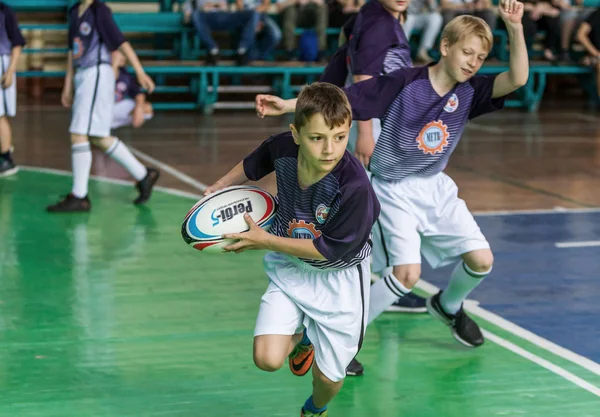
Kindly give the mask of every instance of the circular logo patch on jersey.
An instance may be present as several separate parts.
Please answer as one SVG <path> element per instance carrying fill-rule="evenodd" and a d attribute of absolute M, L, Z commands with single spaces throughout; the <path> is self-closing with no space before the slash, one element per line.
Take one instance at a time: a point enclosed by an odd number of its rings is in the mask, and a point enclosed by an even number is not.
<path fill-rule="evenodd" d="M 117 90 L 121 92 L 125 92 L 127 88 L 127 84 L 125 82 L 121 81 L 119 81 L 116 86 Z"/>
<path fill-rule="evenodd" d="M 289 223 L 288 234 L 289 237 L 299 239 L 315 239 L 321 236 L 321 232 L 317 230 L 313 223 L 307 223 L 303 220 L 298 221 L 295 219 Z"/>
<path fill-rule="evenodd" d="M 448 101 L 444 107 L 444 111 L 451 113 L 455 111 L 458 108 L 459 102 L 457 95 L 453 93 L 448 100 Z"/>
<path fill-rule="evenodd" d="M 320 224 L 324 224 L 326 221 L 330 210 L 329 206 L 328 208 L 325 204 L 320 204 L 317 208 L 315 213 L 315 217 Z"/>
<path fill-rule="evenodd" d="M 80 33 L 85 36 L 88 36 L 91 32 L 91 28 L 90 24 L 86 22 L 82 22 L 79 28 Z"/>
<path fill-rule="evenodd" d="M 423 151 L 423 153 L 432 155 L 438 153 L 442 153 L 445 147 L 449 145 L 448 138 L 450 137 L 447 126 L 440 120 L 431 122 L 424 126 L 417 138 L 418 148 Z"/>

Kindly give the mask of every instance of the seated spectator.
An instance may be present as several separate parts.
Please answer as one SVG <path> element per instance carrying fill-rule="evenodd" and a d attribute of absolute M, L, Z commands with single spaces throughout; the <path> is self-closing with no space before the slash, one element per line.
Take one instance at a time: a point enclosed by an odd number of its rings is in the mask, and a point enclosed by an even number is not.
<path fill-rule="evenodd" d="M 559 18 L 559 22 L 561 30 L 560 41 L 561 45 L 560 58 L 563 61 L 570 61 L 569 50 L 572 36 L 576 21 L 579 15 L 578 10 L 573 7 L 573 0 L 552 0 L 553 5 L 560 10 Z M 575 0 L 579 3 L 582 3 L 582 0 Z"/>
<path fill-rule="evenodd" d="M 436 0 L 411 0 L 407 10 L 407 16 L 403 25 L 402 25 L 407 39 L 409 40 L 414 29 L 422 30 L 416 60 L 426 64 L 432 61 L 428 52 L 432 49 L 442 27 L 443 19 L 441 15 L 438 11 Z"/>
<path fill-rule="evenodd" d="M 254 45 L 251 49 L 249 54 L 250 60 L 265 60 L 269 58 L 274 50 L 281 40 L 282 33 L 277 23 L 268 15 L 268 11 L 271 4 L 271 0 L 237 0 L 237 4 L 238 10 L 255 10 L 259 17 L 259 21 L 256 30 L 256 37 Z"/>
<path fill-rule="evenodd" d="M 282 16 L 283 36 L 283 41 L 288 60 L 296 60 L 296 36 L 295 31 L 298 26 L 305 28 L 315 28 L 318 38 L 319 61 L 324 57 L 327 46 L 327 41 L 326 30 L 328 26 L 328 10 L 327 6 L 323 0 L 278 0 L 277 7 Z"/>
<path fill-rule="evenodd" d="M 490 0 L 441 0 L 441 7 L 443 18 L 443 24 L 444 26 L 455 17 L 466 14 L 482 18 L 490 27 L 492 31 L 496 28 L 497 18 Z"/>
<path fill-rule="evenodd" d="M 351 18 L 356 15 L 365 2 L 364 0 L 328 0 L 329 16 L 329 27 L 340 28 Z"/>
<path fill-rule="evenodd" d="M 242 10 L 233 12 L 228 10 L 227 0 L 186 0 L 183 6 L 184 14 L 184 20 L 187 24 L 191 20 L 201 41 L 207 46 L 208 51 L 206 65 L 216 65 L 219 57 L 219 48 L 211 34 L 212 31 L 224 31 L 240 33 L 240 38 L 236 57 L 238 65 L 245 65 L 248 60 L 248 53 L 254 44 L 256 31 L 259 21 L 259 14 L 254 10 Z M 192 1 L 195 1 L 195 10 L 192 5 Z"/>
<path fill-rule="evenodd" d="M 113 69 L 115 73 L 116 82 L 115 87 L 115 103 L 113 113 L 113 119 L 111 129 L 115 129 L 126 126 L 131 126 L 135 128 L 139 128 L 148 120 L 152 119 L 153 115 L 153 110 L 152 106 L 146 99 L 146 94 L 143 93 L 135 77 L 130 74 L 125 68 L 126 62 L 126 57 L 118 50 L 112 53 Z"/>
<path fill-rule="evenodd" d="M 600 105 L 600 9 L 597 9 L 582 23 L 577 32 L 576 38 L 584 47 L 586 51 L 586 56 L 584 59 L 584 64 L 594 66 L 596 73 L 596 103 Z"/>
<path fill-rule="evenodd" d="M 542 30 L 546 32 L 543 42 L 543 55 L 545 59 L 553 63 L 557 62 L 556 52 L 560 50 L 561 45 L 560 34 L 560 22 L 559 17 L 560 13 L 560 9 L 556 7 L 549 1 L 527 0 L 523 0 L 524 6 L 524 13 L 522 21 L 525 38 L 529 51 L 535 39 L 536 32 Z"/>

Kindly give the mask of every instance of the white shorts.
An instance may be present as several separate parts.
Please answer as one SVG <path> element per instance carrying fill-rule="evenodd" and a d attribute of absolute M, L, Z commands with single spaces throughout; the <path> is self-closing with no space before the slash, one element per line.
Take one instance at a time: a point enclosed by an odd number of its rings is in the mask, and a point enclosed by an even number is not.
<path fill-rule="evenodd" d="M 409 177 L 398 182 L 386 181 L 376 177 L 372 177 L 372 185 L 381 205 L 381 213 L 373 228 L 373 271 L 378 273 L 390 266 L 421 263 L 421 252 L 433 269 L 456 262 L 462 254 L 475 250 L 489 249 L 490 246 L 463 200 L 457 197 L 458 189 L 452 178 L 443 173 L 427 177 Z"/>
<path fill-rule="evenodd" d="M 6 116 L 13 117 L 16 115 L 16 88 L 17 80 L 16 73 L 13 77 L 12 85 L 5 89 L 0 87 L 1 100 L 0 98 L 0 117 Z M 0 61 L 0 77 L 4 75 L 5 70 L 9 68 L 11 59 L 9 55 L 2 55 Z"/>
<path fill-rule="evenodd" d="M 268 287 L 261 300 L 254 335 L 293 335 L 307 328 L 307 334 L 314 346 L 316 363 L 324 375 L 332 381 L 339 381 L 345 378 L 345 370 L 360 349 L 364 335 L 369 307 L 370 272 L 368 258 L 356 266 L 340 270 L 319 270 L 301 262 L 296 258 L 271 251 L 264 258 L 265 270 L 270 279 Z"/>
<path fill-rule="evenodd" d="M 132 125 L 133 121 L 132 113 L 135 108 L 136 104 L 135 100 L 130 98 L 126 98 L 114 104 L 113 118 L 112 122 L 111 129 L 116 129 L 121 127 L 128 126 Z M 152 119 L 153 115 L 154 114 L 146 114 L 144 117 L 146 121 Z"/>
<path fill-rule="evenodd" d="M 109 137 L 112 122 L 114 102 L 115 82 L 115 74 L 110 65 L 106 64 L 101 65 L 77 70 L 75 74 L 74 83 L 74 99 L 72 107 L 72 118 L 69 132 L 73 134 L 85 135 L 95 137 Z"/>

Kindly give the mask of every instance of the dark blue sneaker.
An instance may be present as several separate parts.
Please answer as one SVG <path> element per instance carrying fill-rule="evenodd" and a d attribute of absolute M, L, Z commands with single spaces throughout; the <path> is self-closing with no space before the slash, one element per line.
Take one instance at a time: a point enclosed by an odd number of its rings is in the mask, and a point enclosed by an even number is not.
<path fill-rule="evenodd" d="M 7 157 L 4 157 L 0 155 L 0 177 L 3 177 L 13 175 L 17 173 L 18 172 L 18 168 L 14 163 L 10 154 L 10 152 Z"/>
<path fill-rule="evenodd" d="M 411 292 L 405 296 L 399 299 L 393 304 L 384 311 L 389 312 L 416 313 L 426 313 L 427 311 L 426 301 L 425 299 L 414 294 Z"/>

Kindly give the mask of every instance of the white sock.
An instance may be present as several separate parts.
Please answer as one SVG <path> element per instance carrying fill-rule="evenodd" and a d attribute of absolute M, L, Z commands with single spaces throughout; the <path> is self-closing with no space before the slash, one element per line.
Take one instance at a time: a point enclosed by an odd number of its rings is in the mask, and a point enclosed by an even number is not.
<path fill-rule="evenodd" d="M 76 144 L 72 144 L 72 163 L 73 181 L 72 194 L 78 198 L 83 198 L 87 196 L 88 192 L 88 185 L 92 162 L 92 154 L 89 142 Z"/>
<path fill-rule="evenodd" d="M 368 324 L 375 320 L 379 315 L 400 298 L 401 298 L 412 291 L 407 288 L 396 279 L 392 273 L 381 278 L 370 287 L 370 300 L 369 309 Z"/>
<path fill-rule="evenodd" d="M 147 169 L 130 151 L 116 136 L 113 143 L 105 153 L 126 169 L 136 181 L 141 181 L 147 174 Z"/>
<path fill-rule="evenodd" d="M 447 289 L 442 292 L 440 299 L 440 303 L 445 312 L 451 314 L 456 314 L 461 307 L 462 303 L 467 297 L 482 281 L 491 271 L 492 268 L 484 273 L 472 271 L 462 260 L 455 268 L 451 276 Z"/>

